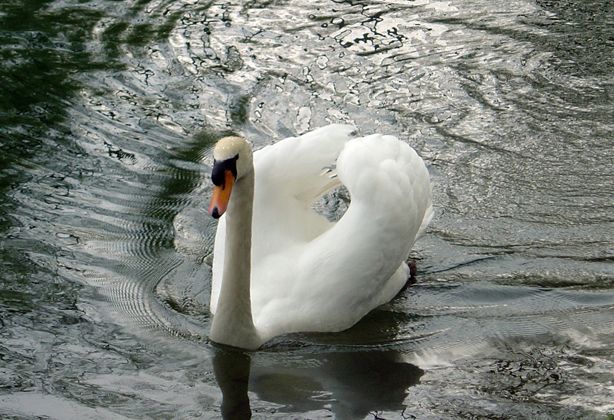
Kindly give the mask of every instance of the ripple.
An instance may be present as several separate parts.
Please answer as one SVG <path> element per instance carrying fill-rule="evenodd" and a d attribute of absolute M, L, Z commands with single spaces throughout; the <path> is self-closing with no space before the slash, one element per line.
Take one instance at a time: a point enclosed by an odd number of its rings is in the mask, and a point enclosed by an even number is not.
<path fill-rule="evenodd" d="M 596 2 L 475 2 L 461 6 L 445 1 L 385 2 L 317 1 L 308 9 L 282 2 L 212 3 L 164 0 L 148 2 L 49 2 L 42 6 L 5 7 L 0 45 L 4 60 L 0 125 L 0 219 L 3 277 L 0 281 L 0 359 L 6 361 L 2 414 L 35 416 L 41 413 L 19 406 L 34 401 L 89 416 L 97 413 L 133 416 L 219 417 L 220 394 L 213 373 L 216 348 L 207 344 L 210 259 L 215 226 L 205 214 L 211 143 L 229 129 L 250 137 L 257 148 L 330 122 L 355 123 L 364 135 L 377 130 L 393 133 L 414 146 L 427 160 L 433 179 L 437 213 L 429 232 L 416 246 L 420 282 L 348 331 L 338 334 L 301 334 L 278 338 L 251 360 L 255 373 L 251 395 L 254 412 L 315 418 L 345 412 L 367 400 L 383 408 L 380 417 L 398 417 L 400 412 L 418 417 L 597 417 L 611 409 L 611 346 L 614 329 L 610 160 L 612 131 L 611 70 L 612 45 L 605 6 Z M 368 394 L 380 384 L 350 373 L 361 365 L 381 367 L 395 379 L 384 388 L 394 401 Z M 347 194 L 338 190 L 315 205 L 327 217 L 338 218 L 347 207 Z"/>

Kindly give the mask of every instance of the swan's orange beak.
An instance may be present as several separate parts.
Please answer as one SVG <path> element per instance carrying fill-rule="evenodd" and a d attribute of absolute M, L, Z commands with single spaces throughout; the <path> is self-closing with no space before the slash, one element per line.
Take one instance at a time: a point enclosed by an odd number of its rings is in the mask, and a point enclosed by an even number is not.
<path fill-rule="evenodd" d="M 216 219 L 217 219 L 223 215 L 227 208 L 230 200 L 231 193 L 235 180 L 234 174 L 229 170 L 224 170 L 224 182 L 220 185 L 214 185 L 212 198 L 209 207 L 209 214 Z"/>

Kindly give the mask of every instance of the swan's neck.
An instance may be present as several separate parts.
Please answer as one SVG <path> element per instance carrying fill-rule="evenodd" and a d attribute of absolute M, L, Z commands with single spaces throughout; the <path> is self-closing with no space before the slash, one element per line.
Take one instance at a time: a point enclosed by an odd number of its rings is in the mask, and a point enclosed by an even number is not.
<path fill-rule="evenodd" d="M 234 185 L 228 208 L 226 212 L 226 227 L 225 254 L 222 281 L 217 307 L 212 323 L 210 337 L 215 342 L 240 348 L 255 349 L 262 344 L 253 322 L 251 307 L 250 285 L 251 267 L 251 251 L 252 217 L 254 190 L 254 174 L 253 170 L 248 174 L 243 175 Z"/>

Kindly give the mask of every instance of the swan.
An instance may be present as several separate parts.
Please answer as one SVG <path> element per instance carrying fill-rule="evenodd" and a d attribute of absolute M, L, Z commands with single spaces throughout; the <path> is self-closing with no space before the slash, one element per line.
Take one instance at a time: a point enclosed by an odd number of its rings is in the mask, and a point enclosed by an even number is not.
<path fill-rule="evenodd" d="M 272 337 L 293 332 L 337 332 L 350 328 L 371 310 L 391 300 L 407 282 L 409 270 L 405 261 L 415 240 L 428 224 L 432 216 L 431 187 L 428 171 L 423 161 L 411 147 L 392 136 L 377 134 L 355 138 L 354 126 L 335 124 L 316 129 L 299 137 L 287 138 L 253 153 L 251 144 L 243 137 L 225 137 L 214 145 L 212 174 L 213 192 L 208 212 L 218 221 L 213 253 L 210 340 L 221 344 L 251 350 L 257 349 Z M 338 222 L 332 223 L 312 209 L 314 201 L 330 190 L 342 184 L 349 190 L 351 204 Z"/>

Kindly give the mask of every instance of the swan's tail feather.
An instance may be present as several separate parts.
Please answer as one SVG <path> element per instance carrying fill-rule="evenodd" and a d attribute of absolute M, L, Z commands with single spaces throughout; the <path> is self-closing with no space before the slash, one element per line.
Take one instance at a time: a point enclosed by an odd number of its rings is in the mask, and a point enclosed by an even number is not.
<path fill-rule="evenodd" d="M 417 234 L 416 239 L 418 239 L 423 236 L 434 215 L 434 211 L 433 209 L 432 202 L 427 209 L 426 208 L 425 214 L 420 227 Z"/>

